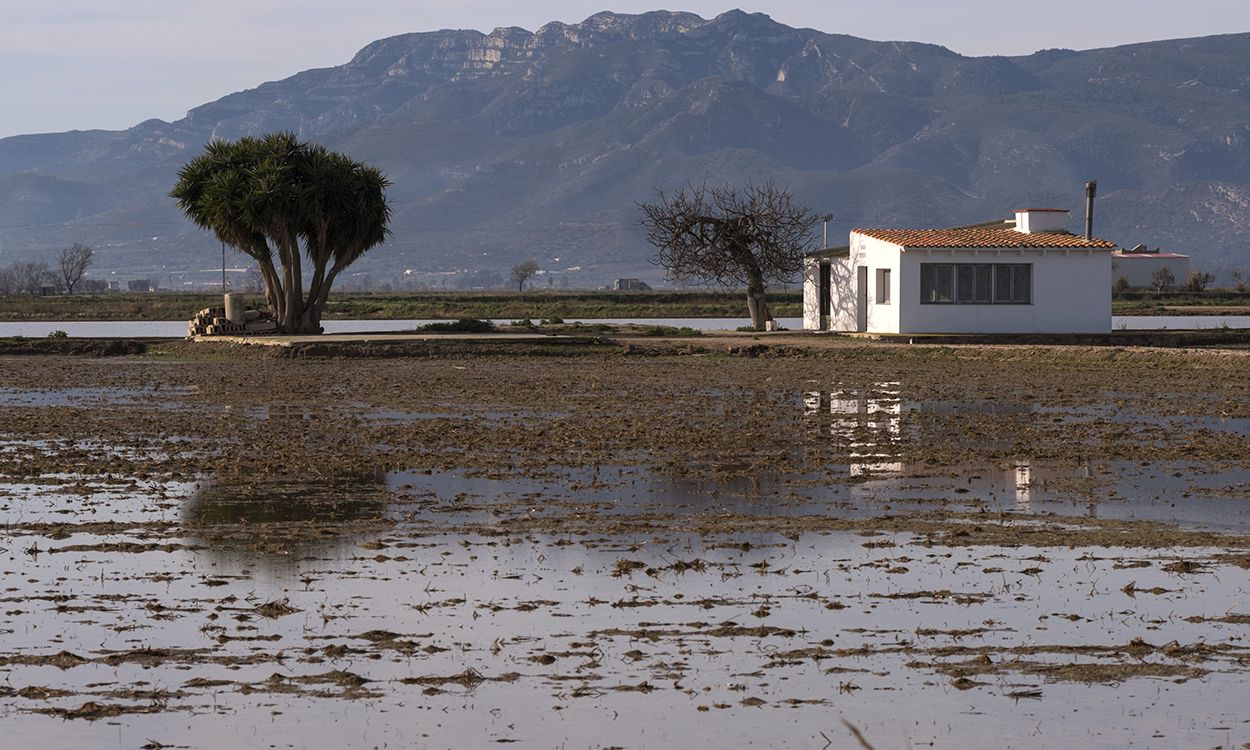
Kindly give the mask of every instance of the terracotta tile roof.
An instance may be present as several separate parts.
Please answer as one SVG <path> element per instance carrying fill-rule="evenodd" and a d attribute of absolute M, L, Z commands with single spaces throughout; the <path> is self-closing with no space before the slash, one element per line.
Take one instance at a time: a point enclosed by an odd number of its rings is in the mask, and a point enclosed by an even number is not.
<path fill-rule="evenodd" d="M 1115 250 L 1119 246 L 1114 243 L 1096 238 L 1087 241 L 1082 235 L 1064 233 L 1022 233 L 1010 228 L 969 228 L 952 229 L 853 229 L 856 233 L 909 248 L 1070 248 Z"/>

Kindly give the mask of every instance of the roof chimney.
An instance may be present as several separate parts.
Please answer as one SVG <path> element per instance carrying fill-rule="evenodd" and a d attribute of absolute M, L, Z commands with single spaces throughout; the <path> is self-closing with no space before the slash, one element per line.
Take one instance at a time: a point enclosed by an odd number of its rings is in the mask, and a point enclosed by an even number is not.
<path fill-rule="evenodd" d="M 1094 201 L 1097 188 L 1097 180 L 1085 182 L 1086 202 L 1085 239 L 1091 241 L 1093 234 Z"/>
<path fill-rule="evenodd" d="M 1024 234 L 1066 232 L 1068 210 L 1064 209 L 1046 208 L 1027 208 L 1015 210 L 1015 230 Z"/>

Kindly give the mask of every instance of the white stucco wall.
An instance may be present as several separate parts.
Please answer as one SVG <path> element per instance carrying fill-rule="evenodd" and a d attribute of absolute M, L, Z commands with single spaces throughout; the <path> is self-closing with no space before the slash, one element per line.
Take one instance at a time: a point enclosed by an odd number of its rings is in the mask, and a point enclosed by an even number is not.
<path fill-rule="evenodd" d="M 1066 231 L 1069 213 L 1065 210 L 1055 209 L 1030 209 L 1015 211 L 1015 230 L 1023 233 L 1044 232 L 1057 232 Z"/>
<path fill-rule="evenodd" d="M 897 332 L 904 333 L 1105 333 L 1111 331 L 1111 253 L 1105 250 L 1061 249 L 995 250 L 913 250 L 903 252 L 900 295 L 902 315 Z M 1028 263 L 1032 265 L 1031 304 L 920 304 L 920 267 L 921 263 Z"/>
<path fill-rule="evenodd" d="M 868 315 L 867 332 L 898 332 L 901 318 L 902 264 L 902 251 L 897 245 L 854 233 L 851 238 L 851 254 L 856 260 L 856 265 L 866 266 L 868 270 Z M 890 288 L 888 302 L 883 302 L 877 298 L 876 276 L 879 269 L 888 269 L 890 273 Z"/>
<path fill-rule="evenodd" d="M 804 330 L 819 330 L 819 266 L 821 262 L 829 262 L 831 272 L 831 308 L 827 330 L 842 332 L 854 332 L 858 330 L 858 267 L 867 266 L 867 331 L 889 331 L 897 329 L 899 317 L 900 249 L 896 245 L 852 233 L 849 253 L 846 257 L 820 258 L 808 258 L 805 263 L 804 280 Z M 890 302 L 884 303 L 877 299 L 876 278 L 877 269 L 891 269 Z"/>
<path fill-rule="evenodd" d="M 819 267 L 820 259 L 815 257 L 808 257 L 804 259 L 803 277 L 803 329 L 811 331 L 820 330 L 818 305 L 819 301 Z"/>
<path fill-rule="evenodd" d="M 1174 286 L 1179 287 L 1186 283 L 1189 271 L 1189 258 L 1184 256 L 1174 257 L 1156 254 L 1133 254 L 1125 255 L 1117 254 L 1112 256 L 1112 279 L 1113 283 L 1120 278 L 1125 278 L 1131 287 L 1144 288 L 1151 288 L 1153 274 L 1160 268 L 1166 268 L 1171 271 L 1175 279 Z"/>

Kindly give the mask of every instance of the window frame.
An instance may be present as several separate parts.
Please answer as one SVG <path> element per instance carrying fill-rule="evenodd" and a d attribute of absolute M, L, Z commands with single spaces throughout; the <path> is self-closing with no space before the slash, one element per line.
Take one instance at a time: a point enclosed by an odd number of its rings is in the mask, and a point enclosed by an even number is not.
<path fill-rule="evenodd" d="M 930 305 L 1033 305 L 1032 263 L 989 263 L 921 262 L 920 267 L 920 304 Z M 939 290 L 940 274 L 947 274 L 950 290 L 949 299 L 932 299 Z M 974 287 L 971 298 L 965 298 L 960 279 L 967 281 L 969 273 Z M 988 279 L 979 278 L 978 269 L 988 270 Z M 988 289 L 980 288 L 987 280 Z"/>
<path fill-rule="evenodd" d="M 955 263 L 920 263 L 920 284 L 921 304 L 954 304 L 955 296 Z M 938 276 L 939 272 L 948 272 L 949 298 L 945 299 L 926 299 L 926 297 L 935 297 L 938 291 L 937 282 L 941 280 Z M 926 268 L 930 277 L 926 278 Z M 929 294 L 926 295 L 926 284 Z"/>
<path fill-rule="evenodd" d="M 892 269 L 888 268 L 878 268 L 876 271 L 876 294 L 874 299 L 876 304 L 881 305 L 887 305 L 891 304 L 892 296 L 891 290 L 892 278 Z"/>
<path fill-rule="evenodd" d="M 1032 304 L 1032 264 L 1015 263 L 1013 264 L 995 264 L 994 275 L 994 304 L 1023 305 Z M 1000 274 L 1005 271 L 1010 277 L 1005 295 L 1001 293 Z M 1017 294 L 1020 290 L 1020 277 L 1022 269 L 1024 278 L 1023 300 Z"/>

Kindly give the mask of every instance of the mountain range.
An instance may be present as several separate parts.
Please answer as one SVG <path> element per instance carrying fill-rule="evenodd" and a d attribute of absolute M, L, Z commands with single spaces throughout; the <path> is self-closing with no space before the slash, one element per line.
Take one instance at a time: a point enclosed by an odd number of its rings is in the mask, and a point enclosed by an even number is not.
<path fill-rule="evenodd" d="M 204 276 L 221 262 L 217 242 L 182 218 L 168 195 L 178 168 L 211 140 L 286 129 L 382 167 L 392 181 L 393 236 L 354 267 L 377 281 L 418 278 L 454 283 L 499 274 L 528 257 L 575 286 L 595 286 L 620 275 L 657 279 L 634 203 L 686 182 L 738 183 L 773 179 L 820 213 L 831 213 L 831 245 L 853 227 L 942 227 L 1007 217 L 1024 204 L 1070 208 L 1073 231 L 1082 223 L 1084 180 L 1099 180 L 1095 234 L 1129 247 L 1140 243 L 1191 255 L 1193 266 L 1216 272 L 1250 268 L 1250 33 L 1153 42 L 1086 51 L 1052 49 L 1017 57 L 966 57 L 934 44 L 875 41 L 783 25 L 761 14 L 732 11 L 708 20 L 689 13 L 659 11 L 637 15 L 598 13 L 577 24 L 550 23 L 533 32 L 515 28 L 401 34 L 371 43 L 343 65 L 303 72 L 201 105 L 176 122 L 149 120 L 123 131 L 77 131 L 0 138 L 0 261 L 52 259 L 57 249 L 79 241 L 97 248 L 93 274 L 149 275 L 175 285 Z"/>

